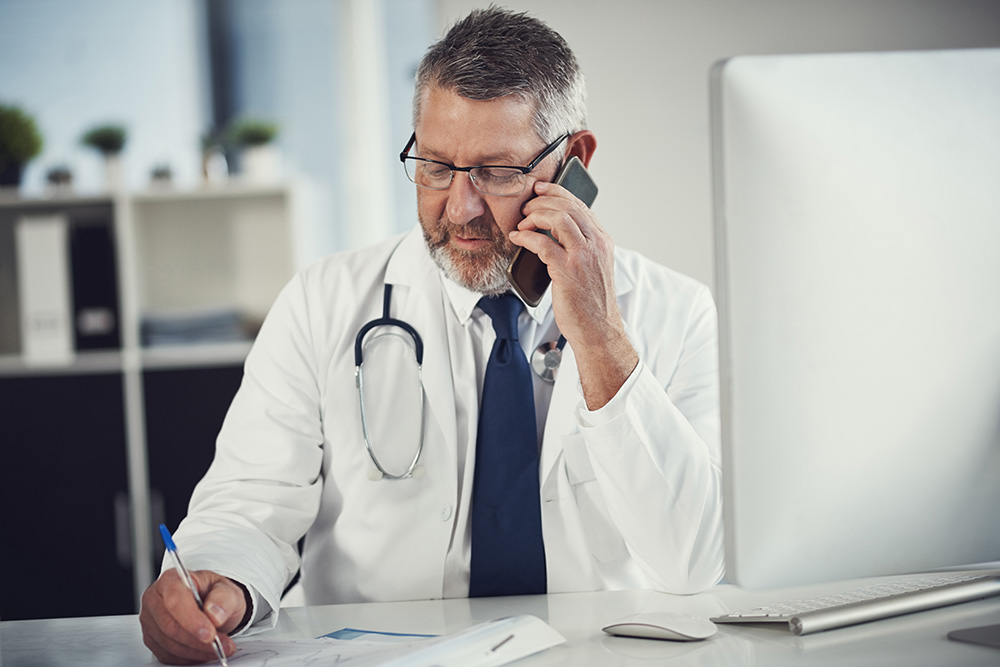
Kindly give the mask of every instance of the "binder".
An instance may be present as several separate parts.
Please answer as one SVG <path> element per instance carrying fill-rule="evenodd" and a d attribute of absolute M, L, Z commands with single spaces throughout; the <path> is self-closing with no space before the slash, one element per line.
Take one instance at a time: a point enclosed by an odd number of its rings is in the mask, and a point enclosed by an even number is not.
<path fill-rule="evenodd" d="M 19 219 L 15 226 L 21 330 L 22 357 L 25 364 L 31 366 L 64 365 L 71 363 L 74 357 L 68 249 L 68 221 L 62 214 L 41 216 L 26 216 Z"/>
<path fill-rule="evenodd" d="M 0 220 L 0 357 L 19 355 L 21 350 L 20 330 L 21 326 L 19 317 L 17 267 L 14 234 L 14 220 Z"/>
<path fill-rule="evenodd" d="M 111 221 L 83 222 L 74 221 L 70 224 L 69 241 L 72 282 L 72 303 L 75 347 L 76 351 L 119 348 L 121 344 L 116 254 Z"/>

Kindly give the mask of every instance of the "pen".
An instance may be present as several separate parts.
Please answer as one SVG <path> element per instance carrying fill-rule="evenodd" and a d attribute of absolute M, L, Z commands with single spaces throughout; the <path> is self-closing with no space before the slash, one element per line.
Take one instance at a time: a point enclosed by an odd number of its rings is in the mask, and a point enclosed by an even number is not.
<path fill-rule="evenodd" d="M 192 593 L 200 610 L 204 612 L 204 607 L 203 602 L 191 577 L 188 571 L 181 561 L 179 554 L 173 541 L 170 533 L 164 524 L 160 524 L 159 529 L 164 543 L 167 550 L 171 555 L 178 571 L 179 571 L 186 584 Z M 217 633 L 213 641 L 213 645 L 216 653 L 221 663 L 224 667 L 228 667 L 228 663 L 223 648 L 221 641 Z"/>

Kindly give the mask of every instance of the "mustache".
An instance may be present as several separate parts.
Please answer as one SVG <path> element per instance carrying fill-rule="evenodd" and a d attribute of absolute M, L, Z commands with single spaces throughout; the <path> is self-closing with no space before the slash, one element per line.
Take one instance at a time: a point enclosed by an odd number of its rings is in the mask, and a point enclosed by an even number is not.
<path fill-rule="evenodd" d="M 431 248 L 438 248 L 446 246 L 450 241 L 453 235 L 461 230 L 463 236 L 489 240 L 496 250 L 505 250 L 511 243 L 491 219 L 484 217 L 476 218 L 462 225 L 455 225 L 442 216 L 434 227 L 431 233 L 425 233 L 426 240 Z"/>

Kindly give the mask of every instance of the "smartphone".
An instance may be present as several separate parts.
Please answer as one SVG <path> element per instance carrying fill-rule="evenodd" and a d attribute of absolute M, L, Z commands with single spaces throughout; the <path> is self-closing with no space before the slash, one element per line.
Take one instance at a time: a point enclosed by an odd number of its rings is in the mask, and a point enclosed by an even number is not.
<path fill-rule="evenodd" d="M 520 297 L 530 306 L 536 306 L 541 300 L 551 281 L 545 264 L 533 253 L 525 248 L 520 247 L 507 269 L 508 281 Z M 574 156 L 568 160 L 554 182 L 565 188 L 581 200 L 589 208 L 597 196 L 598 187 L 580 160 Z M 552 236 L 547 231 L 535 230 L 542 233 Z"/>

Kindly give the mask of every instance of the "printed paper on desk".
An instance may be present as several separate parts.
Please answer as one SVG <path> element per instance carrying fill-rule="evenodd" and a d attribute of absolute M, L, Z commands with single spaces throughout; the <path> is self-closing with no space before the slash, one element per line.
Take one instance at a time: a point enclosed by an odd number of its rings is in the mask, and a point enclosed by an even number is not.
<path fill-rule="evenodd" d="M 326 638 L 313 639 L 261 640 L 237 641 L 237 652 L 227 660 L 230 665 L 236 667 L 271 667 L 327 665 L 332 664 L 353 666 L 378 664 L 420 646 L 419 642 L 412 644 L 376 644 Z"/>
<path fill-rule="evenodd" d="M 408 643 L 367 642 L 359 644 L 357 640 L 340 640 L 327 638 L 294 640 L 246 640 L 238 643 L 239 651 L 228 661 L 241 667 L 266 666 L 338 664 L 353 667 L 384 666 L 431 667 L 498 667 L 565 642 L 566 638 L 535 616 L 521 615 L 487 622 L 453 634 L 427 639 L 417 639 Z"/>
<path fill-rule="evenodd" d="M 486 622 L 463 631 L 432 640 L 416 651 L 387 662 L 366 664 L 379 664 L 388 666 L 493 667 L 506 664 L 565 642 L 565 638 L 553 628 L 536 617 L 528 615 L 519 615 Z"/>

